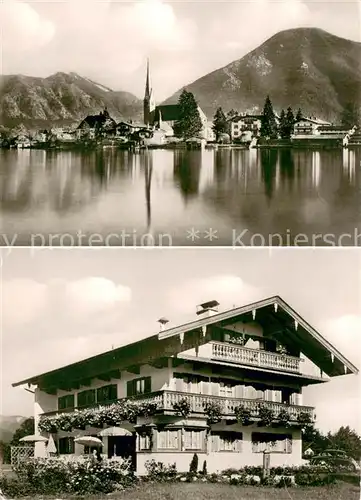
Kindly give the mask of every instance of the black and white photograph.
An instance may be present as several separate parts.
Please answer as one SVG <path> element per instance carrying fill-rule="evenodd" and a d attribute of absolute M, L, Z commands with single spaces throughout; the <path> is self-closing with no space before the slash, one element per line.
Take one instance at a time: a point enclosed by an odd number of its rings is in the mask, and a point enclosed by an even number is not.
<path fill-rule="evenodd" d="M 360 500 L 361 490 L 361 3 L 356 0 L 0 0 L 0 500 Z"/>
<path fill-rule="evenodd" d="M 360 4 L 356 1 L 253 0 L 245 1 L 88 0 L 38 1 L 2 0 L 0 7 L 1 56 L 0 105 L 0 170 L 1 244 L 9 246 L 361 246 L 360 184 L 361 136 L 360 126 L 361 86 Z"/>
<path fill-rule="evenodd" d="M 245 250 L 221 249 L 175 249 L 170 250 L 82 249 L 18 249 L 2 257 L 3 346 L 2 411 L 20 417 L 1 417 L 5 436 L 18 426 L 9 444 L 2 445 L 19 477 L 26 481 L 19 491 L 60 492 L 64 495 L 114 493 L 114 498 L 147 499 L 226 498 L 281 499 L 341 498 L 355 499 L 359 497 L 361 438 L 359 393 L 360 385 L 360 276 L 353 271 L 360 268 L 361 260 L 357 249 L 324 250 L 260 249 Z"/>

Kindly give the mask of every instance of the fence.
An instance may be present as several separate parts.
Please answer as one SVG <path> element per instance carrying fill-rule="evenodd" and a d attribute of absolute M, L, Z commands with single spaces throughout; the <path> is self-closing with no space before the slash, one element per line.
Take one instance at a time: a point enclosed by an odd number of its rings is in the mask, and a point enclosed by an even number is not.
<path fill-rule="evenodd" d="M 34 457 L 34 447 L 32 446 L 11 446 L 11 466 L 15 466 L 19 465 L 20 462 L 28 459 Z"/>

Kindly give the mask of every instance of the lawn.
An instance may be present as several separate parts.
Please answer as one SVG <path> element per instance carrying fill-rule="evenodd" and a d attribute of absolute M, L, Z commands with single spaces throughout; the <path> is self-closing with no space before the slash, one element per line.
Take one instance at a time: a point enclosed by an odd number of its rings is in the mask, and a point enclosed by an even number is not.
<path fill-rule="evenodd" d="M 57 495 L 58 500 L 78 499 L 95 500 L 105 499 L 118 500 L 186 500 L 191 497 L 194 500 L 311 500 L 360 500 L 360 488 L 346 483 L 341 483 L 335 486 L 323 487 L 303 487 L 281 488 L 283 489 L 265 487 L 245 486 L 234 486 L 222 484 L 182 483 L 160 483 L 156 484 L 144 484 L 140 486 L 120 492 L 102 496 L 74 497 Z M 45 497 L 39 496 L 34 500 L 48 499 L 51 497 Z"/>

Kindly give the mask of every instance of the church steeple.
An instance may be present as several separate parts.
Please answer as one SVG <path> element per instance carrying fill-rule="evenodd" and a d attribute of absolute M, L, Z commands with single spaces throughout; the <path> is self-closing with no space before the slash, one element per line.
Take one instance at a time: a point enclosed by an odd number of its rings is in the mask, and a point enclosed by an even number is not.
<path fill-rule="evenodd" d="M 146 79 L 145 86 L 145 92 L 143 104 L 144 104 L 144 122 L 146 125 L 150 125 L 152 120 L 152 113 L 155 109 L 152 90 L 150 84 L 149 60 L 150 59 L 147 59 Z"/>

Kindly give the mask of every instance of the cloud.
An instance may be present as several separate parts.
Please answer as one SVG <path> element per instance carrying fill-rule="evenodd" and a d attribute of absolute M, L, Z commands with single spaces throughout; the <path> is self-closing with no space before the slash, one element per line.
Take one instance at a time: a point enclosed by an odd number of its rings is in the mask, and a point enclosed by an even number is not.
<path fill-rule="evenodd" d="M 55 25 L 47 19 L 40 16 L 38 12 L 31 6 L 27 3 L 15 0 L 3 0 L 0 5 L 0 31 L 2 34 L 2 42 L 4 54 L 15 51 L 30 51 L 35 48 L 46 44 L 52 39 L 55 34 Z"/>
<path fill-rule="evenodd" d="M 110 280 L 98 277 L 87 278 L 71 282 L 66 285 L 65 293 L 68 306 L 77 314 L 81 314 L 99 312 L 115 307 L 120 303 L 126 303 L 131 301 L 132 294 L 130 288 L 126 286 L 116 284 Z"/>
<path fill-rule="evenodd" d="M 195 315 L 197 305 L 203 302 L 215 299 L 220 303 L 220 310 L 223 310 L 243 305 L 258 299 L 262 297 L 262 291 L 254 287 L 243 281 L 240 277 L 233 275 L 220 274 L 212 276 L 208 278 L 188 281 L 173 289 L 169 295 L 170 306 L 176 311 L 183 314 L 191 314 Z"/>

